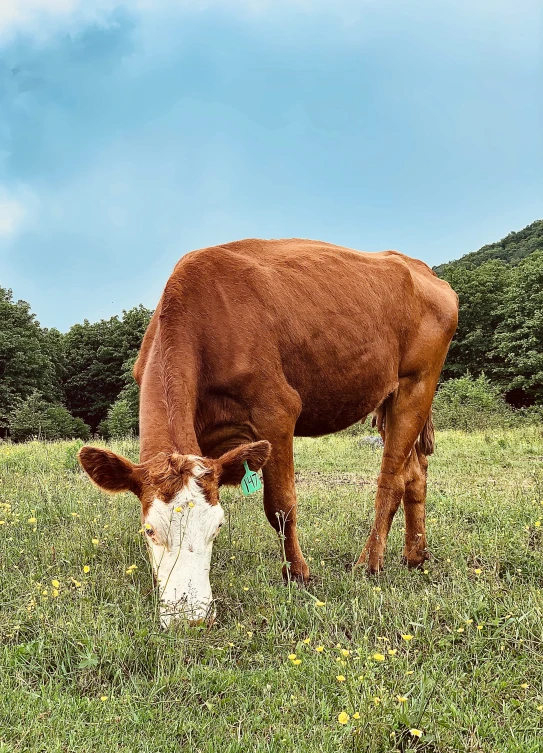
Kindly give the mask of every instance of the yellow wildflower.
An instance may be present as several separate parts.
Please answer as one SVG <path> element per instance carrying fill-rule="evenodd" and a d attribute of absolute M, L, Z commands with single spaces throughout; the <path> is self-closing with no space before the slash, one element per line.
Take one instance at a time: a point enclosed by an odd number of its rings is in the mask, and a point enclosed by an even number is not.
<path fill-rule="evenodd" d="M 475 568 L 473 571 L 475 575 L 480 575 L 482 572 L 483 571 L 479 568 Z"/>
<path fill-rule="evenodd" d="M 60 587 L 60 584 L 58 580 L 55 579 L 51 581 L 52 586 L 57 589 Z"/>
<path fill-rule="evenodd" d="M 376 706 L 380 704 L 381 702 L 381 698 L 379 697 L 374 697 L 373 699 L 374 703 Z"/>
<path fill-rule="evenodd" d="M 388 649 L 388 651 L 387 653 L 392 656 L 395 656 L 397 652 L 397 649 Z"/>
<path fill-rule="evenodd" d="M 423 732 L 420 730 L 415 728 L 411 728 L 410 731 L 411 735 L 415 737 L 419 738 L 422 736 Z"/>
<path fill-rule="evenodd" d="M 96 546 L 100 545 L 99 544 L 99 539 L 95 538 L 92 539 L 92 544 Z"/>
<path fill-rule="evenodd" d="M 300 664 L 302 660 L 300 659 L 296 659 L 292 661 L 292 664 L 297 666 L 298 665 Z"/>
<path fill-rule="evenodd" d="M 338 715 L 338 722 L 343 725 L 347 724 L 350 718 L 350 716 L 344 711 Z"/>
<path fill-rule="evenodd" d="M 83 568 L 83 573 L 87 574 L 88 573 L 90 572 L 90 566 L 86 565 L 84 565 Z"/>
<path fill-rule="evenodd" d="M 108 696 L 106 695 L 102 695 L 100 698 L 100 700 L 104 702 L 108 700 Z"/>
<path fill-rule="evenodd" d="M 188 506 L 190 508 L 194 508 L 195 505 L 194 504 L 192 501 L 189 501 Z"/>
<path fill-rule="evenodd" d="M 402 639 L 408 642 L 412 640 L 413 639 L 413 635 L 409 634 L 402 634 Z"/>
<path fill-rule="evenodd" d="M 298 656 L 294 653 L 292 653 L 288 655 L 288 659 L 291 660 L 291 661 L 296 659 L 297 657 Z"/>
<path fill-rule="evenodd" d="M 345 676 L 341 675 L 337 675 L 336 678 L 338 682 L 345 682 L 346 679 Z"/>
<path fill-rule="evenodd" d="M 59 595 L 59 590 L 55 588 L 56 589 L 52 589 L 52 593 L 51 591 L 53 597 L 58 597 Z"/>
<path fill-rule="evenodd" d="M 526 689 L 530 687 L 529 684 L 530 683 L 522 683 L 520 686 L 521 688 Z"/>
<path fill-rule="evenodd" d="M 37 518 L 33 517 L 30 517 L 27 522 L 30 524 L 34 524 L 37 523 Z"/>
<path fill-rule="evenodd" d="M 352 717 L 352 718 L 356 720 L 360 719 L 360 714 L 359 712 L 355 712 Z"/>
<path fill-rule="evenodd" d="M 318 600 L 315 602 L 315 606 L 317 607 L 321 607 L 325 606 L 325 602 Z"/>
<path fill-rule="evenodd" d="M 408 701 L 408 698 L 404 696 L 398 695 L 397 694 L 396 698 L 399 703 L 404 703 Z"/>
<path fill-rule="evenodd" d="M 375 653 L 372 658 L 376 661 L 377 661 L 381 662 L 385 660 L 385 656 L 384 655 L 379 653 Z"/>
<path fill-rule="evenodd" d="M 320 645 L 318 646 L 316 646 L 315 649 L 316 652 L 320 653 L 324 651 L 324 646 Z"/>
<path fill-rule="evenodd" d="M 311 638 L 307 637 L 309 638 L 305 638 L 302 642 L 307 645 L 309 645 L 311 641 Z"/>
<path fill-rule="evenodd" d="M 177 506 L 176 508 L 175 506 L 175 512 L 180 513 L 178 512 L 182 512 L 183 508 L 181 506 Z"/>
<path fill-rule="evenodd" d="M 341 649 L 340 653 L 345 657 L 349 656 L 350 652 L 349 650 L 345 649 Z"/>
<path fill-rule="evenodd" d="M 478 624 L 477 626 L 477 630 L 479 630 L 479 631 L 483 629 L 483 624 Z"/>

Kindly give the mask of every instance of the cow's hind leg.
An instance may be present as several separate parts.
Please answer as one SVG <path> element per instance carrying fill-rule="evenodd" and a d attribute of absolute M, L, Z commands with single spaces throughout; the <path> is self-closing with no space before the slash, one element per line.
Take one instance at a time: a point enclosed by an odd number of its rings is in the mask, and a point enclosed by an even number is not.
<path fill-rule="evenodd" d="M 426 378 L 415 377 L 403 378 L 396 391 L 385 401 L 385 427 L 384 448 L 375 506 L 375 520 L 369 537 L 357 564 L 366 563 L 369 573 L 379 572 L 383 567 L 386 542 L 392 521 L 406 491 L 406 469 L 408 460 L 418 438 L 428 420 L 437 379 L 426 376 Z"/>
<path fill-rule="evenodd" d="M 430 557 L 426 543 L 425 517 L 426 485 L 428 461 L 420 446 L 418 441 L 411 454 L 407 467 L 405 477 L 404 507 L 406 528 L 405 533 L 405 544 L 403 556 L 404 561 L 410 568 L 419 567 Z"/>

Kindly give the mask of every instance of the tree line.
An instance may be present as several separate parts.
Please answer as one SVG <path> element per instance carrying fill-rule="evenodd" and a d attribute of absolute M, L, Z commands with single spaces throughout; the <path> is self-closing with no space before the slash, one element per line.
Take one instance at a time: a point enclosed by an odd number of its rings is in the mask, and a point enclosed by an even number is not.
<path fill-rule="evenodd" d="M 107 320 L 74 324 L 67 333 L 41 327 L 27 302 L 14 300 L 11 290 L 0 287 L 0 437 L 9 435 L 17 441 L 38 435 L 50 438 L 75 437 L 87 438 L 95 432 L 107 438 L 138 431 L 138 389 L 132 375 L 132 368 L 152 312 L 141 305 Z M 460 307 L 459 325 L 443 371 L 443 380 L 459 380 L 461 396 L 466 394 L 466 374 L 475 380 L 482 376 L 514 406 L 543 405 L 543 221 L 538 221 L 520 231 L 453 262 L 434 268 L 437 274 L 448 281 L 459 295 Z M 479 381 L 473 389 L 481 390 L 484 383 Z"/>

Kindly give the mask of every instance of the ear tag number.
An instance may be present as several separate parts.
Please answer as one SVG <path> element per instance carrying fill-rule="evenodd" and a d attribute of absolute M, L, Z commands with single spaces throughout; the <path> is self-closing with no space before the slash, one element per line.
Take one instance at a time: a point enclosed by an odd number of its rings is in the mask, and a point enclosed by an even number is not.
<path fill-rule="evenodd" d="M 244 462 L 245 474 L 242 479 L 241 484 L 242 493 L 246 496 L 258 491 L 262 488 L 262 483 L 259 476 L 256 472 L 252 472 L 249 467 L 247 462 Z"/>

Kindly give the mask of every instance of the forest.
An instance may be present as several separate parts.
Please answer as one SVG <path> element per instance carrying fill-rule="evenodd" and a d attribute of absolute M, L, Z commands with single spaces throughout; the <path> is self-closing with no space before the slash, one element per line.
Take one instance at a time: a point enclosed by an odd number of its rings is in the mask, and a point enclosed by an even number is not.
<path fill-rule="evenodd" d="M 14 299 L 11 289 L 0 287 L 0 435 L 21 442 L 35 435 L 55 440 L 66 437 L 88 438 L 93 433 L 107 438 L 137 433 L 138 390 L 132 376 L 132 367 L 152 312 L 141 305 L 107 320 L 74 324 L 66 333 L 41 327 L 28 302 Z M 449 282 L 458 294 L 460 302 L 459 326 L 443 371 L 442 384 L 457 382 L 465 387 L 468 381 L 488 387 L 513 407 L 543 406 L 543 220 L 538 220 L 523 229 L 452 262 L 435 267 L 434 271 Z"/>

